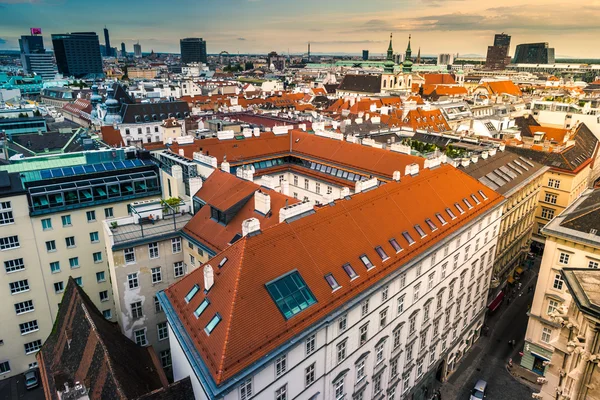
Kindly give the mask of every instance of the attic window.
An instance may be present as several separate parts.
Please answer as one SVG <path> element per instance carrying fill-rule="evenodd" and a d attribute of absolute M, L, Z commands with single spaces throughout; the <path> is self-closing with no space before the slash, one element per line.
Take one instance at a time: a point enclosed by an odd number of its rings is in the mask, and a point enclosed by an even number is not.
<path fill-rule="evenodd" d="M 210 301 L 206 297 L 202 302 L 196 309 L 194 312 L 194 315 L 197 319 L 201 315 L 208 306 L 210 303 Z"/>
<path fill-rule="evenodd" d="M 307 286 L 298 271 L 294 271 L 266 284 L 267 290 L 286 320 L 289 319 L 303 310 L 316 303 L 316 299 Z"/>
<path fill-rule="evenodd" d="M 478 205 L 480 204 L 480 200 L 477 198 L 475 194 L 471 194 L 471 198 L 473 199 L 477 206 Z"/>
<path fill-rule="evenodd" d="M 437 230 L 437 228 L 435 224 L 428 218 L 425 221 L 426 223 L 432 231 L 432 232 Z"/>
<path fill-rule="evenodd" d="M 144 115 L 144 119 L 146 122 L 150 121 L 150 117 L 148 115 Z"/>
<path fill-rule="evenodd" d="M 211 333 L 219 323 L 221 320 L 222 319 L 221 316 L 217 313 L 210 321 L 206 326 L 205 329 L 205 333 L 208 335 L 212 334 Z"/>
<path fill-rule="evenodd" d="M 395 238 L 393 238 L 389 240 L 389 242 L 396 252 L 397 253 L 401 252 L 403 249 L 398 243 Z"/>
<path fill-rule="evenodd" d="M 221 268 L 222 268 L 228 260 L 228 259 L 229 258 L 225 257 L 219 262 L 218 267 Z"/>
<path fill-rule="evenodd" d="M 363 254 L 359 257 L 360 259 L 363 263 L 367 269 L 368 270 L 370 270 L 372 268 L 374 268 L 374 265 L 372 264 L 367 256 Z"/>
<path fill-rule="evenodd" d="M 436 213 L 436 216 L 439 221 L 442 225 L 442 226 L 446 224 L 447 224 L 447 222 L 444 218 L 440 213 Z"/>
<path fill-rule="evenodd" d="M 351 263 L 346 263 L 342 267 L 347 274 L 350 278 L 352 280 L 358 277 L 358 275 L 354 270 L 350 264 Z"/>
<path fill-rule="evenodd" d="M 488 200 L 488 198 L 484 193 L 482 190 L 479 190 L 478 192 L 480 195 L 484 200 Z"/>
<path fill-rule="evenodd" d="M 139 122 L 141 121 L 141 117 L 139 115 L 135 115 L 134 118 L 135 122 Z"/>
<path fill-rule="evenodd" d="M 385 261 L 390 258 L 389 257 L 385 252 L 383 248 L 380 246 L 378 246 L 374 248 L 383 261 Z"/>
<path fill-rule="evenodd" d="M 473 207 L 469 201 L 465 198 L 463 198 L 463 199 L 464 204 L 469 208 L 467 209 L 472 209 Z"/>
<path fill-rule="evenodd" d="M 445 209 L 448 214 L 451 218 L 451 219 L 455 219 L 457 218 L 455 214 L 454 214 L 450 208 L 447 208 Z"/>
<path fill-rule="evenodd" d="M 325 277 L 325 279 L 332 289 L 334 291 L 342 287 L 337 283 L 337 281 L 332 274 L 327 274 Z"/>
<path fill-rule="evenodd" d="M 416 224 L 414 227 L 417 232 L 420 236 L 422 238 L 423 238 L 427 235 L 419 224 Z"/>
<path fill-rule="evenodd" d="M 185 299 L 186 303 L 189 303 L 199 290 L 199 287 L 196 283 L 190 290 L 186 296 L 185 295 Z"/>
<path fill-rule="evenodd" d="M 461 206 L 457 203 L 454 203 L 454 204 L 458 211 L 462 214 L 466 213 L 465 212 Z"/>
<path fill-rule="evenodd" d="M 414 244 L 415 242 L 415 241 L 407 231 L 404 231 L 402 234 L 405 239 L 409 244 L 409 246 Z"/>

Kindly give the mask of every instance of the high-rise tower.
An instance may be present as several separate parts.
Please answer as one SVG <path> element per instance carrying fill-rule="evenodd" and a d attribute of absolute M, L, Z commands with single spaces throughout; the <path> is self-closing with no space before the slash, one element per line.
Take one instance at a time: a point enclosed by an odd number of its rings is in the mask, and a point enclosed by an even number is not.
<path fill-rule="evenodd" d="M 111 47 L 110 43 L 109 32 L 105 25 L 104 31 L 105 45 L 106 51 L 106 55 L 107 57 L 111 57 L 115 55 L 112 54 L 113 49 Z"/>

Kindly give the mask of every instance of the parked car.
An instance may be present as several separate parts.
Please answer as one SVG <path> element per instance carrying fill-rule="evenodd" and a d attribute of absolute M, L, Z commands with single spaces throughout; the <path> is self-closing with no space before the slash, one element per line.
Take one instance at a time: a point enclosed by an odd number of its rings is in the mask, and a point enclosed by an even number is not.
<path fill-rule="evenodd" d="M 475 400 L 484 399 L 486 396 L 487 382 L 483 380 L 478 380 L 473 389 L 471 393 L 470 400 Z"/>
<path fill-rule="evenodd" d="M 30 370 L 24 374 L 25 380 L 25 385 L 26 389 L 31 389 L 37 387 L 39 384 L 38 378 L 36 370 Z"/>

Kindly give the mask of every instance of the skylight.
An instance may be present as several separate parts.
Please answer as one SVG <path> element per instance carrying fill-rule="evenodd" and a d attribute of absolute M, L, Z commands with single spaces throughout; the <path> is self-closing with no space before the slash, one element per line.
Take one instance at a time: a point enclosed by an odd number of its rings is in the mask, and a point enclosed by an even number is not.
<path fill-rule="evenodd" d="M 288 319 L 292 317 L 316 302 L 316 299 L 307 286 L 301 276 L 296 270 L 292 272 L 266 284 L 266 287 L 270 295 L 285 318 Z"/>
<path fill-rule="evenodd" d="M 197 284 L 193 286 L 185 297 L 186 304 L 187 303 L 189 303 L 199 290 L 199 286 Z"/>
<path fill-rule="evenodd" d="M 416 224 L 414 227 L 417 232 L 420 236 L 422 238 L 423 238 L 428 235 L 424 232 L 424 231 L 419 224 Z"/>
<path fill-rule="evenodd" d="M 364 254 L 359 257 L 360 259 L 363 263 L 367 269 L 368 270 L 374 267 L 374 266 L 366 255 L 365 256 Z"/>
<path fill-rule="evenodd" d="M 455 219 L 457 218 L 455 214 L 454 214 L 450 208 L 447 208 L 445 209 L 448 214 L 451 218 L 451 219 Z"/>
<path fill-rule="evenodd" d="M 440 213 L 436 213 L 436 216 L 438 220 L 442 225 L 442 226 L 448 223 L 446 221 L 444 218 Z"/>
<path fill-rule="evenodd" d="M 456 203 L 454 204 L 458 211 L 462 214 L 464 214 L 465 211 L 463 209 L 458 203 Z"/>
<path fill-rule="evenodd" d="M 432 231 L 436 231 L 437 230 L 437 226 L 435 225 L 431 219 L 427 218 L 425 221 L 426 223 Z"/>
<path fill-rule="evenodd" d="M 471 194 L 471 198 L 473 199 L 477 206 L 478 205 L 480 204 L 480 200 L 477 198 L 475 194 Z"/>
<path fill-rule="evenodd" d="M 397 253 L 401 252 L 403 249 L 398 243 L 395 238 L 393 238 L 389 240 L 390 243 L 396 252 Z"/>
<path fill-rule="evenodd" d="M 484 193 L 482 190 L 478 190 L 478 192 L 480 195 L 484 200 L 488 200 L 488 198 Z"/>
<path fill-rule="evenodd" d="M 202 302 L 197 308 L 194 312 L 194 315 L 197 319 L 201 315 L 208 306 L 210 303 L 210 302 L 206 297 Z"/>
<path fill-rule="evenodd" d="M 375 249 L 376 251 L 383 261 L 385 261 L 390 258 L 389 257 L 385 252 L 383 248 L 381 246 L 377 246 Z"/>
<path fill-rule="evenodd" d="M 331 274 L 327 274 L 325 277 L 325 279 L 332 289 L 334 291 L 340 288 L 341 287 L 338 283 L 334 276 Z"/>
<path fill-rule="evenodd" d="M 212 334 L 211 333 L 219 323 L 221 320 L 222 319 L 221 316 L 217 313 L 210 321 L 206 326 L 205 329 L 205 333 L 208 335 Z"/>
<path fill-rule="evenodd" d="M 409 244 L 409 245 L 413 245 L 415 242 L 415 241 L 407 231 L 404 231 L 402 234 L 405 239 Z"/>
<path fill-rule="evenodd" d="M 347 273 L 351 280 L 357 278 L 358 276 L 352 267 L 349 263 L 347 263 L 343 265 L 343 268 L 346 273 Z"/>
<path fill-rule="evenodd" d="M 225 256 L 220 262 L 218 266 L 220 268 L 222 268 L 228 260 L 227 256 L 226 258 Z"/>
<path fill-rule="evenodd" d="M 473 207 L 469 201 L 465 198 L 463 198 L 463 199 L 464 204 L 469 208 L 467 209 L 472 209 Z"/>

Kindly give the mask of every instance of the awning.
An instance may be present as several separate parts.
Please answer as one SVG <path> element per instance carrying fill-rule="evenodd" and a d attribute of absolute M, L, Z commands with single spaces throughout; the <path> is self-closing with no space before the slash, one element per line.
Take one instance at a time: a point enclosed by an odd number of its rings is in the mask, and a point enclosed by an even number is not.
<path fill-rule="evenodd" d="M 530 353 L 534 356 L 539 358 L 545 361 L 552 361 L 546 357 L 539 354 L 535 352 L 531 351 Z"/>
<path fill-rule="evenodd" d="M 489 310 L 492 312 L 496 310 L 500 305 L 505 295 L 503 291 L 500 291 L 496 297 L 488 306 Z"/>
<path fill-rule="evenodd" d="M 519 275 L 523 273 L 523 269 L 522 267 L 518 267 L 515 269 L 515 273 L 519 274 Z"/>
<path fill-rule="evenodd" d="M 515 280 L 511 275 L 507 280 L 508 283 L 510 284 L 514 283 Z"/>

